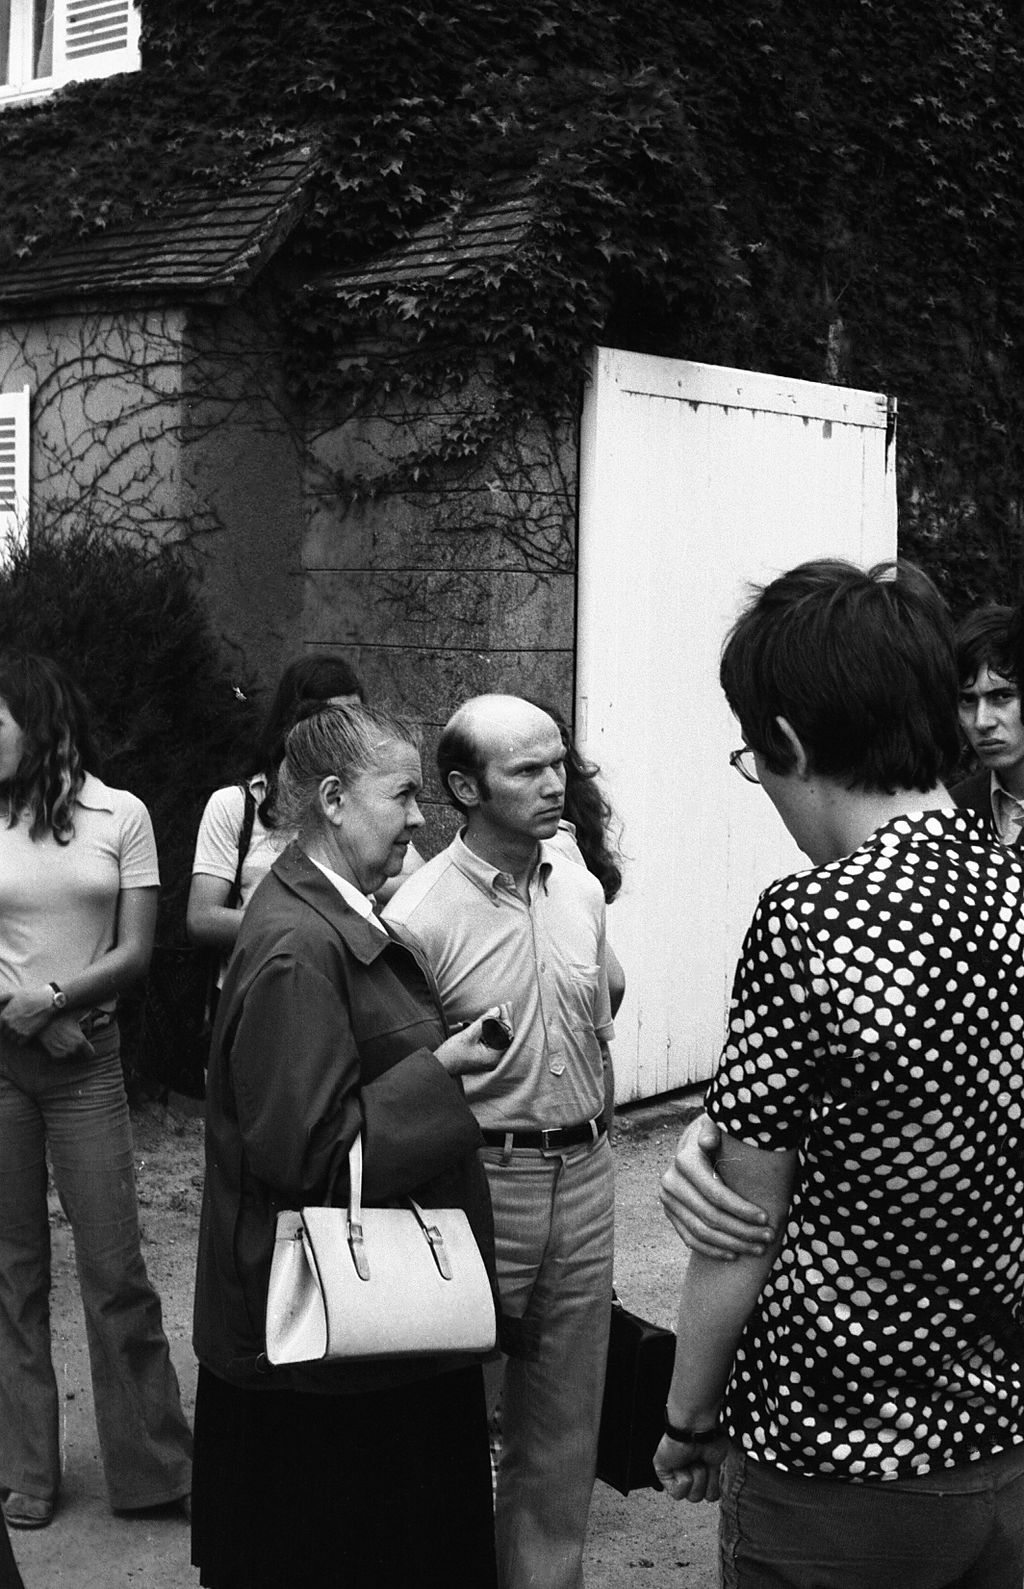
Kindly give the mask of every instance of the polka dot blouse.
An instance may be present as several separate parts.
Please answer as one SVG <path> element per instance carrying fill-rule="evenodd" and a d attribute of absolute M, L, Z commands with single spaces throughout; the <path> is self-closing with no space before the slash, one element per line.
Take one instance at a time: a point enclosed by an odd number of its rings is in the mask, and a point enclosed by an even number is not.
<path fill-rule="evenodd" d="M 850 857 L 774 884 L 759 901 L 736 972 L 727 1043 L 707 1100 L 708 1113 L 732 1136 L 763 1149 L 799 1148 L 799 1170 L 784 1245 L 740 1343 L 726 1399 L 726 1425 L 751 1455 L 788 1470 L 865 1481 L 906 1479 L 989 1457 L 1024 1441 L 1024 873 L 1020 856 L 987 839 L 985 819 L 960 811 L 919 814 L 892 821 Z"/>

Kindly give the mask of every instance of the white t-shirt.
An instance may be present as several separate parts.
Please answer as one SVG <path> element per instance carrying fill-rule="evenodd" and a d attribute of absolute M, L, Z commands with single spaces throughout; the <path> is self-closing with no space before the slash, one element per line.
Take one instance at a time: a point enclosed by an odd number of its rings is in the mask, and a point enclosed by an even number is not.
<path fill-rule="evenodd" d="M 64 984 L 115 946 L 118 897 L 122 890 L 159 885 L 157 853 L 150 815 L 142 802 L 128 791 L 111 788 L 88 774 L 76 802 L 73 838 L 61 845 L 49 833 L 33 841 L 25 816 L 11 828 L 0 822 L 0 994 L 38 987 L 52 980 Z"/>
<path fill-rule="evenodd" d="M 236 784 L 215 790 L 207 802 L 198 831 L 192 873 L 212 876 L 233 884 L 237 869 L 239 842 L 243 820 L 245 800 L 242 785 Z M 257 805 L 250 842 L 242 867 L 240 908 L 244 909 L 253 893 L 293 834 L 265 828 L 257 809 L 267 793 L 267 783 L 264 775 L 256 775 L 247 782 Z"/>

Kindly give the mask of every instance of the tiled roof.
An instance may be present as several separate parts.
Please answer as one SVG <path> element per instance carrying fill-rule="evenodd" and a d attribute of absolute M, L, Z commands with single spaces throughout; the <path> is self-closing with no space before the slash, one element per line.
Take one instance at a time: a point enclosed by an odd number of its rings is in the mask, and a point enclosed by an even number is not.
<path fill-rule="evenodd" d="M 7 269 L 0 276 L 0 307 L 11 308 L 42 304 L 71 306 L 93 300 L 113 305 L 142 300 L 225 300 L 248 284 L 293 228 L 302 210 L 305 187 L 316 166 L 315 152 L 305 145 L 263 161 L 233 188 L 193 190 L 170 197 L 160 213 L 139 221 L 131 230 L 89 236 L 79 243 L 49 252 Z"/>
<path fill-rule="evenodd" d="M 318 291 L 342 291 L 346 297 L 385 288 L 462 277 L 479 268 L 507 263 L 526 240 L 534 217 L 534 200 L 521 184 L 506 188 L 502 196 L 467 209 L 455 209 L 421 227 L 401 246 L 353 269 L 323 274 L 313 284 Z"/>

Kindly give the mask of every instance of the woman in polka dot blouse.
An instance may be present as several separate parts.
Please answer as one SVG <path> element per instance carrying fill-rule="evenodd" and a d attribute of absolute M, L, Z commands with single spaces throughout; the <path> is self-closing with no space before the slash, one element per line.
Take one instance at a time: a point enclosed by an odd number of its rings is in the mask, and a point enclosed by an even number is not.
<path fill-rule="evenodd" d="M 957 680 L 949 621 L 934 587 L 910 565 L 885 565 L 866 574 L 845 563 L 818 562 L 797 568 L 758 592 L 725 643 L 720 678 L 745 740 L 732 762 L 763 789 L 813 866 L 768 888 L 754 913 L 736 973 L 726 1046 L 706 1101 L 722 1184 L 746 1200 L 732 1211 L 767 1215 L 758 1242 L 737 1221 L 723 1248 L 689 1166 L 697 1148 L 683 1144 L 661 1187 L 665 1210 L 693 1249 L 682 1287 L 676 1365 L 655 1467 L 669 1496 L 721 1500 L 722 1576 L 727 1589 L 1022 1589 L 1024 1559 L 1024 868 L 1019 855 L 996 844 L 983 817 L 955 807 L 941 779 L 957 752 Z"/>

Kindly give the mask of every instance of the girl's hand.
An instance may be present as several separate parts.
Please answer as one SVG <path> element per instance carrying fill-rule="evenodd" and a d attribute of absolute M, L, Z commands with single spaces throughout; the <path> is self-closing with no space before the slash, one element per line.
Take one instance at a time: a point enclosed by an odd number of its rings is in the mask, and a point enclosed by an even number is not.
<path fill-rule="evenodd" d="M 36 1039 L 49 1056 L 56 1060 L 87 1060 L 95 1057 L 95 1051 L 74 1015 L 66 1011 L 59 1013 L 45 1025 Z"/>
<path fill-rule="evenodd" d="M 46 986 L 42 989 L 20 991 L 11 995 L 0 1012 L 0 1033 L 14 1043 L 22 1043 L 35 1036 L 42 1030 L 54 1014 L 52 988 Z"/>

